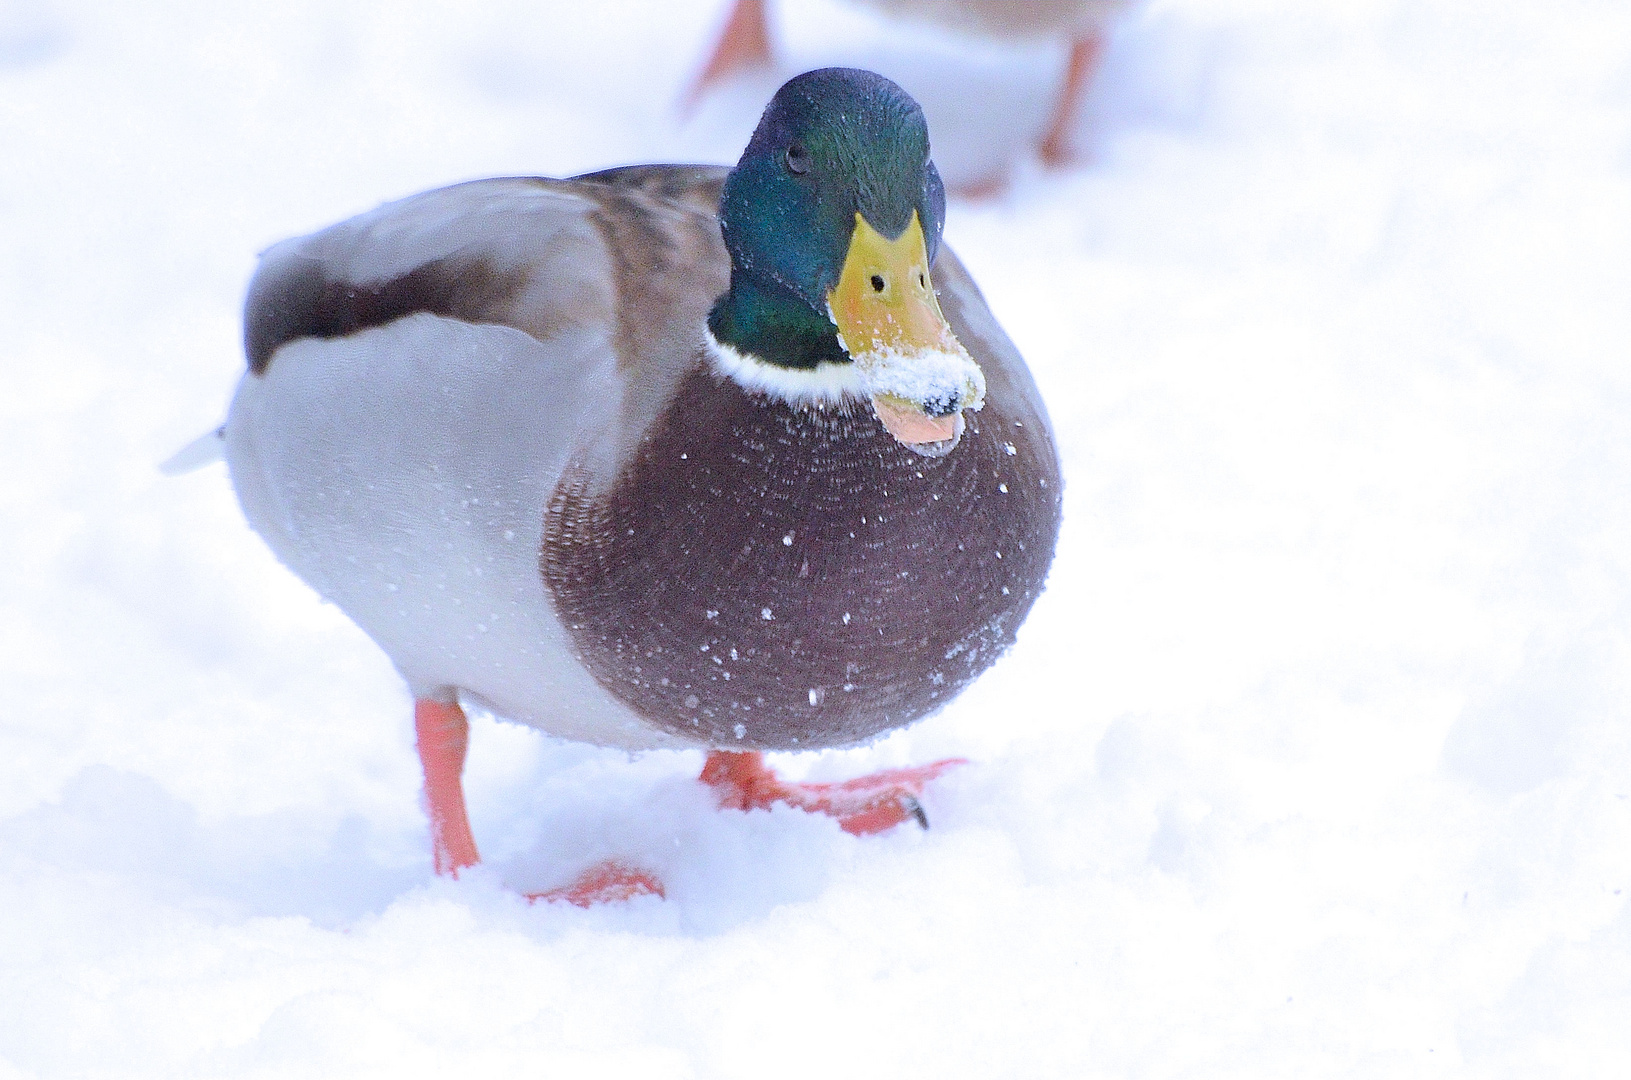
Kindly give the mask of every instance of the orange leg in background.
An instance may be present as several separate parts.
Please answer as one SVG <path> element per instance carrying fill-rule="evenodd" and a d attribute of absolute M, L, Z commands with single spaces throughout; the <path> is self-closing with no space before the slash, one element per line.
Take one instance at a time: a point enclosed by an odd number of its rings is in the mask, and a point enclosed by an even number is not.
<path fill-rule="evenodd" d="M 737 0 L 710 58 L 682 99 L 681 110 L 688 113 L 693 110 L 708 89 L 736 73 L 773 65 L 765 0 Z"/>
<path fill-rule="evenodd" d="M 480 860 L 468 822 L 461 780 L 468 744 L 468 722 L 458 702 L 446 703 L 421 698 L 415 702 L 415 724 L 418 749 L 425 778 L 425 800 L 430 819 L 435 873 L 456 878 L 460 869 L 476 865 Z M 666 895 L 660 881 L 653 875 L 618 860 L 607 860 L 586 870 L 567 886 L 527 895 L 529 901 L 564 901 L 584 908 L 596 903 L 624 902 L 638 895 Z"/>
<path fill-rule="evenodd" d="M 760 752 L 710 751 L 699 779 L 717 791 L 721 807 L 743 810 L 762 809 L 779 802 L 837 818 L 843 830 L 857 836 L 880 833 L 913 818 L 925 829 L 929 824 L 918 799 L 927 783 L 955 766 L 967 764 L 966 759 L 952 758 L 913 768 L 888 770 L 838 783 L 790 783 L 781 779 L 766 765 Z"/>
<path fill-rule="evenodd" d="M 1091 29 L 1073 40 L 1064 83 L 1045 135 L 1039 146 L 1040 159 L 1049 167 L 1064 167 L 1075 159 L 1070 143 L 1082 96 L 1101 60 L 1105 41 L 1103 31 Z"/>

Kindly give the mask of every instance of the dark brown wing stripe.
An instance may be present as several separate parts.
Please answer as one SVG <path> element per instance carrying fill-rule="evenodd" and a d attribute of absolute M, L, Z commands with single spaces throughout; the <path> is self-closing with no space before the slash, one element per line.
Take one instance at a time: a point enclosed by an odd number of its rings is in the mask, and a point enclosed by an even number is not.
<path fill-rule="evenodd" d="M 277 349 L 289 341 L 310 337 L 325 339 L 340 337 L 422 311 L 476 322 L 491 321 L 527 283 L 526 267 L 500 269 L 480 258 L 449 257 L 428 262 L 400 277 L 377 283 L 337 281 L 325 276 L 323 264 L 315 259 L 292 258 L 273 271 L 258 273 L 251 286 L 245 312 L 245 346 L 251 372 L 263 375 Z"/>

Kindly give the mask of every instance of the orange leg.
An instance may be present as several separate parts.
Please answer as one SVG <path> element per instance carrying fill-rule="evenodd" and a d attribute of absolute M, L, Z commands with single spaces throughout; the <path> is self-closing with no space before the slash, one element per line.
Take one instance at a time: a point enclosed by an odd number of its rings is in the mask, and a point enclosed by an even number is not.
<path fill-rule="evenodd" d="M 460 869 L 477 864 L 480 860 L 469 825 L 462 789 L 461 777 L 468 744 L 468 721 L 457 702 L 446 703 L 425 699 L 415 701 L 415 723 L 418 749 L 424 773 L 426 802 L 431 824 L 434 865 L 437 874 L 456 877 Z"/>
<path fill-rule="evenodd" d="M 415 723 L 418 749 L 424 773 L 426 802 L 431 824 L 435 873 L 456 878 L 460 869 L 476 865 L 480 860 L 468 822 L 461 778 L 468 745 L 468 722 L 458 703 L 420 699 L 415 701 Z M 563 901 L 585 908 L 592 904 L 627 901 L 638 895 L 666 895 L 657 877 L 617 860 L 607 860 L 586 870 L 569 885 L 529 895 L 528 900 Z"/>
<path fill-rule="evenodd" d="M 765 0 L 737 0 L 710 58 L 682 99 L 681 111 L 690 112 L 710 87 L 739 72 L 772 65 L 772 55 Z"/>
<path fill-rule="evenodd" d="M 951 768 L 968 762 L 962 758 L 945 759 L 925 766 L 884 771 L 838 783 L 786 783 L 768 767 L 760 752 L 710 751 L 699 779 L 717 790 L 721 807 L 744 810 L 766 808 L 777 801 L 837 818 L 843 830 L 857 836 L 883 832 L 911 818 L 926 828 L 928 823 L 918 799 L 927 783 Z"/>
<path fill-rule="evenodd" d="M 1105 42 L 1103 32 L 1097 29 L 1087 31 L 1073 40 L 1065 80 L 1046 133 L 1039 146 L 1039 154 L 1043 162 L 1050 167 L 1062 167 L 1071 163 L 1074 157 L 1070 145 L 1070 135 L 1074 127 L 1083 93 L 1100 62 Z"/>

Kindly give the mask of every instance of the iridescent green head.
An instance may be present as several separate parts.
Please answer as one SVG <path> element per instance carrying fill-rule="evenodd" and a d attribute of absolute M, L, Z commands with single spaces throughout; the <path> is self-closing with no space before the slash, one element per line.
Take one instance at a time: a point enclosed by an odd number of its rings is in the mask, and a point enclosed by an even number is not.
<path fill-rule="evenodd" d="M 801 75 L 784 85 L 771 102 L 723 192 L 719 221 L 732 262 L 730 291 L 715 304 L 708 321 L 728 373 L 744 386 L 795 403 L 869 400 L 880 422 L 902 443 L 926 455 L 950 452 L 963 431 L 963 411 L 982 407 L 985 376 L 957 338 L 940 308 L 929 273 L 939 249 L 945 210 L 944 188 L 930 157 L 927 127 L 920 106 L 896 84 L 871 72 L 828 68 Z"/>
<path fill-rule="evenodd" d="M 920 105 L 895 83 L 873 72 L 831 67 L 809 72 L 788 81 L 769 103 L 738 164 L 725 183 L 719 218 L 732 260 L 732 290 L 714 310 L 709 322 L 717 338 L 771 363 L 794 368 L 847 359 L 828 314 L 828 296 L 838 282 L 856 225 L 856 213 L 883 237 L 898 237 L 918 215 L 930 263 L 938 250 L 945 213 L 944 188 L 930 156 L 928 131 Z"/>

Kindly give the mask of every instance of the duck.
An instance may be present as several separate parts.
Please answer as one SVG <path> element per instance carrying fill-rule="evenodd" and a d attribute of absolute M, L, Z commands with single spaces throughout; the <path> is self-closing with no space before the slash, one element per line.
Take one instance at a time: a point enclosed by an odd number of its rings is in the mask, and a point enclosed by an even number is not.
<path fill-rule="evenodd" d="M 1131 0 L 849 0 L 854 5 L 869 8 L 898 23 L 931 26 L 970 38 L 1006 44 L 1059 40 L 1069 43 L 1065 74 L 1036 149 L 1039 160 L 1049 168 L 1062 168 L 1077 160 L 1071 137 L 1083 98 L 1102 61 L 1110 27 L 1134 5 Z M 775 61 L 766 0 L 734 0 L 710 55 L 683 94 L 680 104 L 685 111 L 693 110 L 710 89 L 739 73 L 772 67 Z M 972 184 L 966 193 L 973 196 L 990 194 L 1002 185 L 999 179 Z"/>
<path fill-rule="evenodd" d="M 788 783 L 766 764 L 764 753 L 858 746 L 941 709 L 1006 651 L 1044 586 L 1060 527 L 1062 480 L 1053 431 L 1033 378 L 964 266 L 942 241 L 946 205 L 921 108 L 902 88 L 876 73 L 832 67 L 795 76 L 773 96 L 735 168 L 683 164 L 631 165 L 562 179 L 517 177 L 477 180 L 408 197 L 265 250 L 247 290 L 243 328 L 247 366 L 214 440 L 246 519 L 280 561 L 357 624 L 388 656 L 411 691 L 435 872 L 452 877 L 480 862 L 461 788 L 471 706 L 563 739 L 626 750 L 704 750 L 701 777 L 725 810 L 786 804 L 831 816 L 857 837 L 927 819 L 918 796 L 959 758 L 827 784 Z M 590 905 L 666 893 L 650 868 L 612 858 L 533 898 Z"/>

